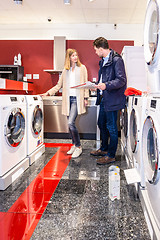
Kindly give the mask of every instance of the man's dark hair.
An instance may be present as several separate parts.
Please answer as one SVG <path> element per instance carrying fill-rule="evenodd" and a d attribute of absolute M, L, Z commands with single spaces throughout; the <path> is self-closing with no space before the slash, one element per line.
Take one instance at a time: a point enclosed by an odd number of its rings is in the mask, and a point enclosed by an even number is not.
<path fill-rule="evenodd" d="M 93 44 L 96 48 L 100 48 L 101 47 L 105 49 L 109 49 L 109 45 L 107 40 L 105 38 L 101 37 L 100 37 L 96 39 L 95 39 L 93 43 Z"/>

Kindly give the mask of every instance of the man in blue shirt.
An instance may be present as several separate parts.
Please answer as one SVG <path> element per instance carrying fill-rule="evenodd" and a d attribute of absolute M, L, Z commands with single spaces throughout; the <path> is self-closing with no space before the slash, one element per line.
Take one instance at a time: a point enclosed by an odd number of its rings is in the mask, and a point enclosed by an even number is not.
<path fill-rule="evenodd" d="M 93 43 L 94 48 L 97 55 L 102 58 L 99 64 L 100 67 L 98 77 L 98 83 L 96 87 L 97 89 L 97 98 L 96 105 L 100 105 L 100 108 L 98 120 L 98 126 L 100 130 L 101 140 L 101 145 L 100 149 L 91 152 L 90 154 L 96 156 L 104 156 L 96 161 L 98 165 L 104 165 L 115 161 L 115 156 L 117 148 L 118 142 L 118 137 L 117 118 L 118 110 L 119 110 L 125 107 L 126 98 L 125 97 L 124 92 L 126 88 L 126 83 L 127 83 L 125 70 L 124 63 L 122 57 L 118 53 L 111 49 L 109 49 L 108 41 L 102 37 L 98 37 Z"/>

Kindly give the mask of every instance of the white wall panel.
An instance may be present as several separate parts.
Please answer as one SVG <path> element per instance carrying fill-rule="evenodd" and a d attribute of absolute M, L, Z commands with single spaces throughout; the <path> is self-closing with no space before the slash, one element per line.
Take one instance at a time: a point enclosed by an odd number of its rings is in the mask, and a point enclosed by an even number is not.
<path fill-rule="evenodd" d="M 58 24 L 48 23 L 46 24 L 17 24 L 8 25 L 6 24 L 0 25 L 0 40 L 10 40 L 14 39 L 18 40 L 39 39 L 54 39 L 54 36 L 66 36 L 66 39 L 75 40 L 91 40 L 96 38 L 102 36 L 110 40 L 134 40 L 136 46 L 141 46 L 143 43 L 143 24 L 118 24 L 115 30 L 113 24 Z"/>

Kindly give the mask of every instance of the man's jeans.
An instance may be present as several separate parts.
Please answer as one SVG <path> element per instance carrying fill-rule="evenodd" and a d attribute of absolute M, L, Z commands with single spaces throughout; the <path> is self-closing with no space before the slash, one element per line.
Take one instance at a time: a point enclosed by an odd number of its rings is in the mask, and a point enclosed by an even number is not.
<path fill-rule="evenodd" d="M 75 121 L 77 117 L 78 113 L 77 108 L 77 100 L 75 96 L 70 96 L 70 111 L 68 119 L 68 125 L 72 140 L 72 144 L 73 144 L 77 147 L 78 147 L 82 144 L 80 144 L 80 139 L 78 131 L 75 125 Z"/>
<path fill-rule="evenodd" d="M 104 108 L 104 105 L 103 98 L 100 104 L 100 108 L 98 120 L 98 126 L 100 130 L 101 140 L 102 140 L 100 149 L 103 151 L 108 151 L 107 156 L 114 158 L 116 153 L 118 142 L 118 134 L 117 121 L 117 117 L 118 111 L 110 111 L 106 112 Z M 109 143 L 108 144 L 109 137 L 110 139 Z"/>

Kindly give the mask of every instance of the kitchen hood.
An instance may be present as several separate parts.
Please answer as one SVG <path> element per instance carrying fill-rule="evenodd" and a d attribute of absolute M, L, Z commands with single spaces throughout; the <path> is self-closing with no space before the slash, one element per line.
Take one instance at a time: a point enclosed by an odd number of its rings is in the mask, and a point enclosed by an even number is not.
<path fill-rule="evenodd" d="M 64 36 L 55 36 L 54 39 L 54 44 L 53 57 L 54 55 L 53 59 L 53 63 L 54 67 L 53 69 L 46 69 L 42 71 L 44 71 L 52 74 L 53 72 L 53 74 L 60 73 L 63 71 L 65 59 L 66 49 L 66 37 Z"/>
<path fill-rule="evenodd" d="M 53 65 L 54 63 L 54 71 L 57 72 L 61 72 L 63 70 L 64 66 L 65 57 L 66 51 L 66 37 L 62 36 L 58 36 L 54 37 L 54 50 L 53 54 L 54 58 Z"/>

